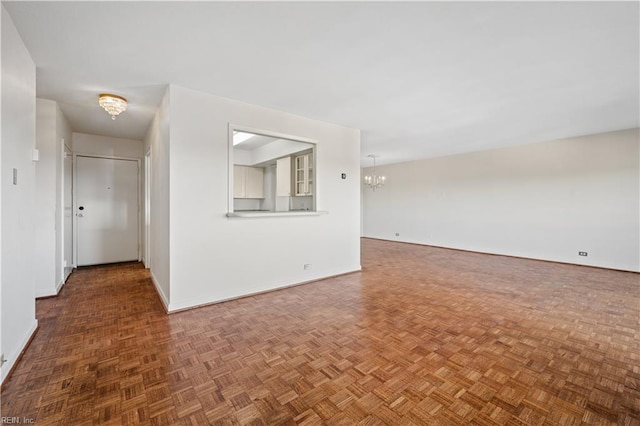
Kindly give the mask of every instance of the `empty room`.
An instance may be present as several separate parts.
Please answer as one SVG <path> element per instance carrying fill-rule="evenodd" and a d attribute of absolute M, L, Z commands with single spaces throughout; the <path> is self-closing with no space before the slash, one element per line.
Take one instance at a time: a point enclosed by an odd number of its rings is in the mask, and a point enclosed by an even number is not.
<path fill-rule="evenodd" d="M 0 424 L 93 425 L 640 425 L 640 3 L 635 1 L 547 2 L 202 2 L 1 1 L 1 29 Z"/>

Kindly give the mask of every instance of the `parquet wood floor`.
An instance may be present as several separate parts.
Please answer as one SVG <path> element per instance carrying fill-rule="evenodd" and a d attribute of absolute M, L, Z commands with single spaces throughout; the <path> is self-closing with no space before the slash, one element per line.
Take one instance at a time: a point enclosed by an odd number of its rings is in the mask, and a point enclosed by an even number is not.
<path fill-rule="evenodd" d="M 339 425 L 505 425 L 640 425 L 640 278 L 637 274 L 364 239 L 362 272 L 166 316 L 147 273 L 139 263 L 96 267 L 76 270 L 58 297 L 36 301 L 40 329 L 2 393 L 2 416 L 34 417 L 37 425 L 208 425 L 262 424 Z"/>

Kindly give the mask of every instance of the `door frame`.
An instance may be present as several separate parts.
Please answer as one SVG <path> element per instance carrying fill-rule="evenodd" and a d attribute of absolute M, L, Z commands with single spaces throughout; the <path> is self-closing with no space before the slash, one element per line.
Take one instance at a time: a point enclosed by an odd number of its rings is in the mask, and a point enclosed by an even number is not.
<path fill-rule="evenodd" d="M 61 138 L 63 149 L 62 158 L 60 163 L 62 179 L 60 199 L 62 213 L 62 217 L 60 225 L 61 229 L 61 256 L 59 260 L 62 270 L 62 281 L 58 284 L 61 288 L 66 282 L 76 264 L 74 253 L 74 212 L 73 207 L 74 195 L 74 170 L 75 164 L 72 150 L 64 138 Z M 71 223 L 67 227 L 66 214 L 66 183 L 70 183 L 71 190 L 70 194 L 71 202 Z M 71 171 L 69 175 L 66 174 L 65 163 L 68 158 L 71 162 Z M 70 258 L 66 258 L 66 248 L 69 243 L 71 244 L 71 251 Z M 70 231 L 70 242 L 67 236 L 67 231 Z"/>
<path fill-rule="evenodd" d="M 144 264 L 147 269 L 151 269 L 151 205 L 152 183 L 152 148 L 150 145 L 144 156 L 144 218 L 143 222 L 144 232 L 144 254 L 143 258 Z"/>
<path fill-rule="evenodd" d="M 73 169 L 77 171 L 77 158 L 79 157 L 102 158 L 100 159 L 120 160 L 135 161 L 137 165 L 137 184 L 136 184 L 137 200 L 138 236 L 137 235 L 138 247 L 138 257 L 137 261 L 141 262 L 141 203 L 140 191 L 141 187 L 141 180 L 140 171 L 141 159 L 133 157 L 113 156 L 80 153 L 74 152 L 73 155 Z M 78 222 L 77 218 L 78 204 L 77 192 L 78 186 L 78 172 L 73 173 L 73 212 L 72 217 L 73 225 L 73 257 L 74 267 L 78 268 Z"/>

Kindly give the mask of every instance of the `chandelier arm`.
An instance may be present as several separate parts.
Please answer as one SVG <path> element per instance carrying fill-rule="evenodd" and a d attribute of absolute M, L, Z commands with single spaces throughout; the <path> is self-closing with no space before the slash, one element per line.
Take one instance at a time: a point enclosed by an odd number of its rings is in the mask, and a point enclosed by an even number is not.
<path fill-rule="evenodd" d="M 367 155 L 373 159 L 373 174 L 364 176 L 364 182 L 374 191 L 379 188 L 383 186 L 386 180 L 385 176 L 379 176 L 376 171 L 376 155 L 370 154 L 372 155 Z"/>

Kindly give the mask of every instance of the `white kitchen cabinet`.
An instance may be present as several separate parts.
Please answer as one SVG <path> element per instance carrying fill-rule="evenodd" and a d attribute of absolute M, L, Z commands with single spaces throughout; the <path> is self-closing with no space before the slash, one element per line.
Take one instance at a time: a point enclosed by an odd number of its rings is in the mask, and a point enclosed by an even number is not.
<path fill-rule="evenodd" d="M 257 199 L 264 198 L 264 168 L 234 165 L 234 198 L 252 198 Z"/>
<path fill-rule="evenodd" d="M 286 157 L 277 160 L 276 169 L 276 196 L 282 196 L 286 197 L 291 196 L 291 190 L 292 186 L 291 177 L 291 157 Z"/>
<path fill-rule="evenodd" d="M 244 188 L 245 184 L 245 171 L 243 166 L 234 165 L 233 168 L 234 173 L 233 176 L 233 193 L 234 198 L 244 198 L 244 194 L 245 192 Z"/>
<path fill-rule="evenodd" d="M 294 160 L 295 172 L 295 183 L 294 187 L 296 196 L 308 196 L 313 195 L 313 158 L 311 153 L 307 154 L 296 156 Z"/>

